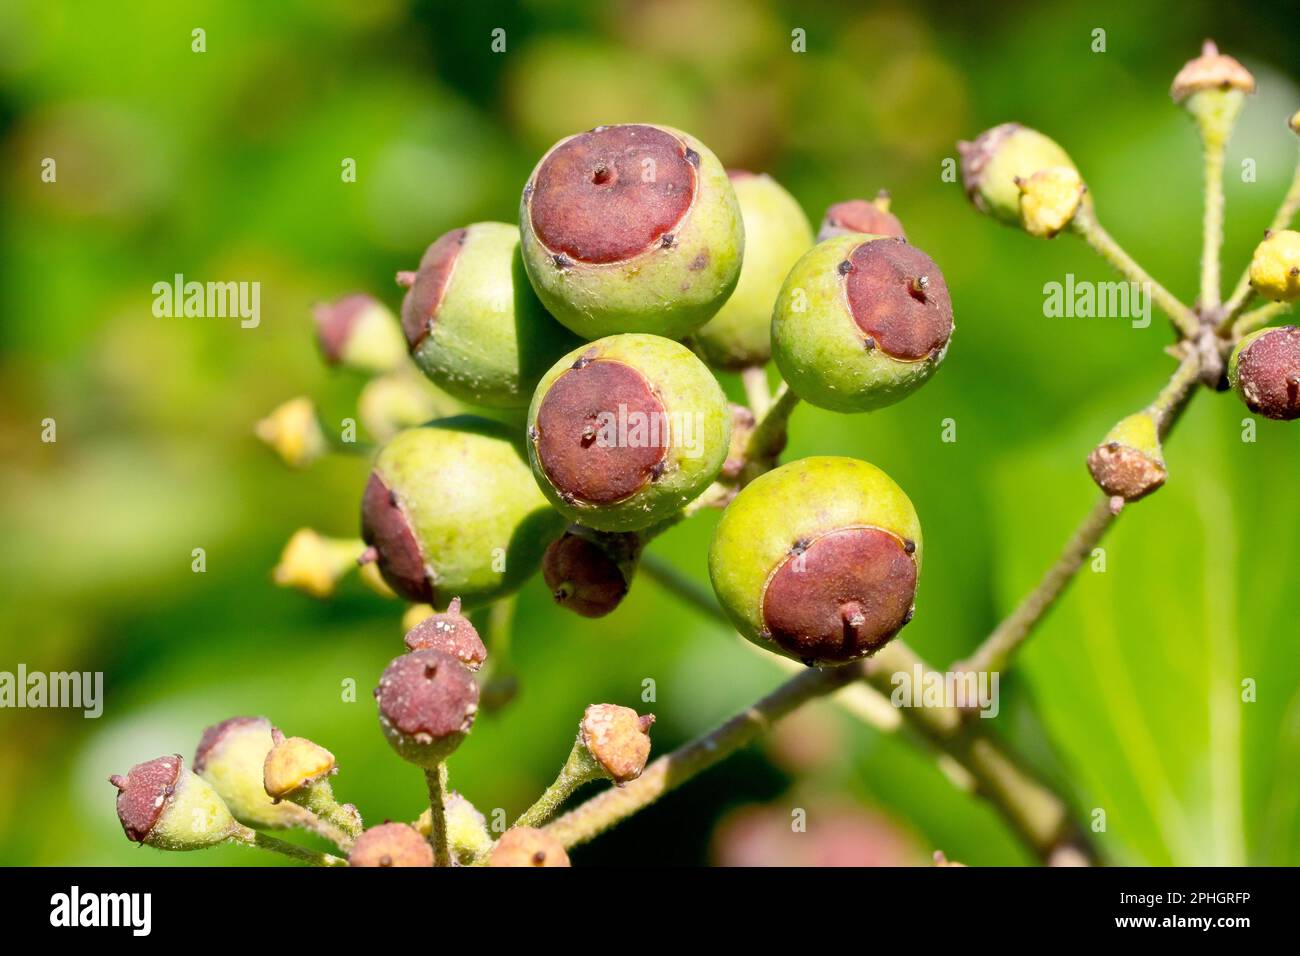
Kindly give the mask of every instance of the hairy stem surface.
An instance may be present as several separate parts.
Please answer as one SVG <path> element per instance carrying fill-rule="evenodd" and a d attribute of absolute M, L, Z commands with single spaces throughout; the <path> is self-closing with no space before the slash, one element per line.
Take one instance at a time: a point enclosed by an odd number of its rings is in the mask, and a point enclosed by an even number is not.
<path fill-rule="evenodd" d="M 1291 310 L 1292 303 L 1278 302 L 1273 302 L 1255 309 L 1240 316 L 1232 326 L 1231 334 L 1233 339 L 1238 339 L 1270 324 L 1273 319 Z"/>
<path fill-rule="evenodd" d="M 339 857 L 307 848 L 275 838 L 249 828 L 240 826 L 230 838 L 236 842 L 274 852 L 314 866 L 347 866 L 347 861 Z"/>
<path fill-rule="evenodd" d="M 436 768 L 426 769 L 425 774 L 427 783 L 430 807 L 431 821 L 429 840 L 434 852 L 435 866 L 444 867 L 452 865 L 448 836 L 445 809 L 446 781 L 447 772 L 445 763 L 440 763 Z"/>
<path fill-rule="evenodd" d="M 1219 307 L 1221 293 L 1220 260 L 1223 241 L 1224 196 L 1223 183 L 1223 172 L 1226 143 L 1220 137 L 1205 140 L 1204 147 L 1205 171 L 1200 303 L 1203 309 L 1210 310 Z"/>

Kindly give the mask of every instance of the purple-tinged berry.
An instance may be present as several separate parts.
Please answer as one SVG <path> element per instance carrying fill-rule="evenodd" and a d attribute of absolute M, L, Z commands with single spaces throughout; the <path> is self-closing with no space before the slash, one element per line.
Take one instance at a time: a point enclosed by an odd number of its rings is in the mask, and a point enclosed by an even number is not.
<path fill-rule="evenodd" d="M 637 124 L 598 127 L 560 141 L 541 159 L 525 186 L 520 208 L 521 240 L 525 266 L 536 293 L 552 315 L 575 333 L 589 339 L 625 332 L 647 332 L 678 339 L 700 327 L 717 312 L 737 285 L 744 246 L 744 228 L 735 193 L 722 165 L 708 148 L 690 135 L 668 127 Z"/>
<path fill-rule="evenodd" d="M 817 242 L 843 235 L 862 234 L 906 239 L 905 231 L 900 221 L 890 210 L 891 201 L 888 191 L 881 190 L 874 200 L 852 199 L 831 205 L 824 216 L 817 234 Z"/>
<path fill-rule="evenodd" d="M 400 325 L 391 311 L 374 297 L 363 293 L 353 293 L 333 302 L 316 305 L 314 315 L 318 344 L 327 363 L 332 366 L 341 366 L 367 373 L 385 373 L 406 363 L 406 348 Z"/>
<path fill-rule="evenodd" d="M 908 497 L 886 474 L 866 462 L 840 457 L 813 457 L 787 464 L 755 479 L 730 504 L 716 528 L 708 558 L 713 589 L 726 613 L 743 635 L 761 647 L 811 664 L 838 664 L 875 652 L 911 620 L 922 551 L 920 522 Z"/>
<path fill-rule="evenodd" d="M 1090 454 L 1087 461 L 1089 472 L 1102 491 L 1111 497 L 1113 511 L 1117 513 L 1125 503 L 1138 500 L 1152 493 L 1165 483 L 1167 476 L 1157 421 L 1150 411 L 1142 411 L 1126 417 L 1116 425 Z"/>
<path fill-rule="evenodd" d="M 114 775 L 108 779 L 118 790 L 116 805 L 119 819 L 128 840 L 165 850 L 195 850 L 225 842 L 238 832 L 238 824 L 216 791 L 205 781 L 185 768 L 179 754 L 159 758 L 133 766 L 126 776 Z"/>
<path fill-rule="evenodd" d="M 1244 337 L 1233 352 L 1229 365 L 1229 381 L 1251 412 L 1276 420 L 1288 421 L 1300 418 L 1300 328 L 1288 326 L 1262 329 Z"/>
<path fill-rule="evenodd" d="M 467 617 L 461 613 L 461 603 L 459 598 L 453 598 L 445 612 L 430 614 L 406 632 L 404 641 L 409 651 L 432 649 L 451 655 L 472 671 L 478 671 L 487 658 L 487 650 L 475 627 Z"/>
<path fill-rule="evenodd" d="M 381 727 L 390 744 L 404 760 L 427 769 L 434 768 L 459 746 L 473 724 L 478 708 L 478 687 L 471 673 L 455 657 L 435 649 L 424 649 L 411 652 L 392 661 L 383 673 L 376 691 Z"/>
<path fill-rule="evenodd" d="M 408 824 L 389 822 L 368 829 L 357 838 L 348 855 L 348 865 L 354 867 L 432 867 L 434 863 L 434 854 L 429 842 L 414 828 Z"/>
<path fill-rule="evenodd" d="M 601 617 L 613 611 L 627 594 L 643 548 L 641 535 L 630 532 L 600 532 L 572 524 L 562 536 L 548 546 L 542 562 L 543 577 L 557 604 L 582 616 L 592 618 Z"/>

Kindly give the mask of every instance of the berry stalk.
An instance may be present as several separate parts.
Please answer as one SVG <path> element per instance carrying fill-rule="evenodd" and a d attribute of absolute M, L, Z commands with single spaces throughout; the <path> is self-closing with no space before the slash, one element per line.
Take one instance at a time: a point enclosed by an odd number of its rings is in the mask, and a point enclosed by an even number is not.
<path fill-rule="evenodd" d="M 1195 314 L 1145 271 L 1118 243 L 1102 226 L 1091 206 L 1081 206 L 1069 226 L 1110 265 L 1127 279 L 1149 288 L 1152 299 L 1170 318 L 1178 332 L 1185 338 L 1195 338 L 1199 332 L 1200 324 Z"/>
<path fill-rule="evenodd" d="M 1226 143 L 1223 138 L 1207 135 L 1203 128 L 1202 135 L 1204 151 L 1204 178 L 1203 244 L 1201 265 L 1200 304 L 1201 308 L 1208 311 L 1219 307 L 1221 294 L 1220 259 L 1223 239 L 1224 201 L 1223 177 Z"/>
<path fill-rule="evenodd" d="M 435 767 L 426 769 L 425 773 L 428 789 L 430 808 L 430 831 L 428 839 L 433 848 L 435 866 L 444 867 L 452 865 L 445 808 L 447 771 L 445 763 L 440 763 Z"/>
<path fill-rule="evenodd" d="M 274 852 L 311 865 L 331 867 L 347 866 L 347 860 L 330 854 L 316 851 L 275 838 L 247 827 L 240 826 L 232 835 L 232 841 Z"/>
<path fill-rule="evenodd" d="M 1231 326 L 1231 337 L 1234 341 L 1268 325 L 1277 317 L 1289 311 L 1294 303 L 1280 302 L 1272 302 L 1240 315 Z"/>
<path fill-rule="evenodd" d="M 580 738 L 575 743 L 556 779 L 526 811 L 515 821 L 514 826 L 539 828 L 545 825 L 576 790 L 584 784 L 600 778 L 603 773 Z"/>

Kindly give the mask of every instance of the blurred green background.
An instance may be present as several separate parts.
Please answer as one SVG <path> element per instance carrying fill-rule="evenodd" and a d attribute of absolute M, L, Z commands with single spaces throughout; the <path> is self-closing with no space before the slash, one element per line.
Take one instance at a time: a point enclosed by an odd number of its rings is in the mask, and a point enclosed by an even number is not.
<path fill-rule="evenodd" d="M 252 438 L 252 423 L 285 398 L 312 393 L 333 416 L 348 414 L 361 381 L 323 368 L 311 339 L 310 304 L 358 288 L 398 303 L 392 276 L 444 230 L 480 219 L 514 220 L 520 186 L 538 155 L 558 137 L 605 122 L 662 121 L 695 132 L 729 165 L 772 172 L 817 220 L 827 203 L 888 187 L 911 238 L 945 269 L 958 329 L 942 373 L 908 402 L 866 417 L 797 410 L 789 457 L 825 452 L 867 457 L 911 494 L 925 526 L 927 562 L 909 641 L 938 666 L 968 652 L 1041 572 L 1095 496 L 1082 458 L 1113 421 L 1148 401 L 1172 368 L 1163 322 L 1043 318 L 1043 283 L 1107 275 L 1078 241 L 1039 242 L 978 216 L 941 172 L 957 141 L 1011 118 L 1041 128 L 1069 148 L 1092 187 L 1102 220 L 1146 267 L 1181 296 L 1195 294 L 1201 173 L 1193 128 L 1166 93 L 1174 72 L 1211 35 L 1255 72 L 1260 84 L 1230 149 L 1226 275 L 1234 281 L 1290 178 L 1297 146 L 1282 122 L 1299 104 L 1300 35 L 1269 9 L 1181 3 L 962 6 L 722 0 L 499 4 L 368 2 L 54 4 L 13 0 L 0 7 L 0 670 L 103 670 L 107 704 L 98 721 L 67 711 L 0 710 L 0 862 L 8 864 L 264 863 L 252 850 L 164 856 L 123 839 L 106 775 L 167 751 L 190 755 L 202 727 L 237 713 L 260 713 L 333 749 L 343 767 L 335 788 L 375 822 L 417 815 L 424 781 L 393 756 L 378 731 L 368 691 L 400 645 L 400 609 L 351 581 L 327 604 L 272 586 L 268 573 L 296 527 L 353 536 L 365 461 L 334 457 L 292 474 Z M 998 727 L 1066 790 L 1084 822 L 1106 811 L 1097 849 L 1112 863 L 1295 863 L 1300 861 L 1300 615 L 1296 427 L 1260 421 L 1256 443 L 1240 441 L 1244 408 L 1231 396 L 1201 396 L 1169 442 L 1170 485 L 1126 516 L 1107 543 L 1107 572 L 1085 572 L 1006 681 Z M 575 863 L 923 862 L 936 847 L 971 865 L 1031 862 L 989 808 L 949 785 L 929 757 L 821 705 L 575 856 Z M 505 711 L 484 715 L 450 765 L 454 785 L 484 809 L 523 810 L 563 760 L 583 706 L 602 699 L 656 712 L 655 751 L 664 752 L 776 685 L 782 671 L 642 579 L 618 613 L 594 623 L 558 611 L 537 579 L 523 589 L 513 645 L 521 693 Z M 174 275 L 262 282 L 262 322 L 152 317 L 152 284 Z M 703 581 L 712 514 L 658 539 L 652 549 Z M 809 839 L 790 840 L 790 807 L 809 809 Z M 207 573 L 190 572 L 192 548 L 207 549 Z M 57 419 L 57 444 L 39 441 L 44 418 Z M 40 179 L 43 158 L 57 158 L 57 184 Z M 806 30 L 807 53 L 791 52 L 792 29 Z M 343 159 L 356 159 L 357 182 L 341 182 Z M 492 29 L 506 30 L 506 52 L 490 51 Z M 191 52 L 193 28 L 206 30 L 206 53 Z M 654 704 L 639 703 L 646 677 L 658 686 Z M 355 704 L 340 699 L 347 678 L 361 689 Z M 1256 182 L 1241 181 L 1241 160 L 1255 160 Z M 1256 701 L 1241 702 L 1242 680 L 1255 681 Z M 1094 29 L 1106 30 L 1106 52 L 1092 52 Z M 939 440 L 949 417 L 959 440 Z"/>

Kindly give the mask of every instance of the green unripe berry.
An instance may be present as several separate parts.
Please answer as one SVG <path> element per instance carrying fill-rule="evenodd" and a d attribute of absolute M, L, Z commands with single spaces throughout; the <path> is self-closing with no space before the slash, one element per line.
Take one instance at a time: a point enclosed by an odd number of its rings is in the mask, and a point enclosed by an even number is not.
<path fill-rule="evenodd" d="M 330 303 L 324 303 L 315 307 L 314 314 L 318 344 L 328 365 L 340 366 L 367 373 L 383 373 L 399 367 L 406 362 L 406 348 L 398 321 L 389 308 L 373 297 L 363 293 L 355 293 Z"/>
<path fill-rule="evenodd" d="M 1152 493 L 1165 483 L 1167 474 L 1157 423 L 1153 414 L 1145 410 L 1126 417 L 1116 424 L 1089 456 L 1087 466 L 1095 482 L 1112 500 L 1112 511 L 1118 513 L 1124 503 L 1138 500 Z"/>
<path fill-rule="evenodd" d="M 562 532 L 565 522 L 548 504 L 537 487 L 523 453 L 510 431 L 500 424 L 463 415 L 401 432 L 378 453 L 362 502 L 362 535 L 386 582 L 406 600 L 443 606 L 457 595 L 468 609 L 514 592 L 537 570 L 546 544 Z"/>
<path fill-rule="evenodd" d="M 770 330 L 772 305 L 790 268 L 813 245 L 811 225 L 799 204 L 784 188 L 768 175 L 731 170 L 730 176 L 743 217 L 745 241 L 744 259 L 736 289 L 717 314 L 692 336 L 691 340 L 697 352 L 713 367 L 734 370 L 767 363 L 771 356 Z"/>
<path fill-rule="evenodd" d="M 725 395 L 713 375 L 694 353 L 679 343 L 653 335 L 627 334 L 603 338 L 565 356 L 541 379 L 528 414 L 528 452 L 538 486 L 557 509 L 571 520 L 602 531 L 637 531 L 665 519 L 703 492 L 720 473 L 729 446 L 731 415 Z"/>
<path fill-rule="evenodd" d="M 1244 105 L 1245 97 L 1255 91 L 1256 84 L 1253 75 L 1237 60 L 1219 52 L 1213 40 L 1205 40 L 1201 55 L 1187 62 L 1176 76 L 1171 87 L 1171 95 L 1196 121 L 1203 139 L 1207 145 L 1221 147 L 1227 140 Z"/>
<path fill-rule="evenodd" d="M 1266 299 L 1277 302 L 1294 302 L 1300 299 L 1300 233 L 1292 230 L 1269 231 L 1255 250 L 1249 270 L 1250 284 L 1255 291 Z"/>
<path fill-rule="evenodd" d="M 311 813 L 293 803 L 274 800 L 266 791 L 264 784 L 265 763 L 275 744 L 271 722 L 266 717 L 234 717 L 204 730 L 193 761 L 194 772 L 213 787 L 238 821 L 250 827 L 277 829 L 295 827 L 311 827 Z"/>
<path fill-rule="evenodd" d="M 520 207 L 520 230 L 525 267 L 539 298 L 556 320 L 587 340 L 622 332 L 647 332 L 678 339 L 700 327 L 717 312 L 737 285 L 744 248 L 744 232 L 740 209 L 725 170 L 711 151 L 692 136 L 668 127 L 637 124 L 598 127 L 560 141 L 543 156 L 525 186 Z"/>
<path fill-rule="evenodd" d="M 1007 223 L 1016 224 L 1020 222 L 1021 184 L 1040 171 L 1054 167 L 1076 168 L 1068 154 L 1054 141 L 1039 132 L 1016 123 L 1006 123 L 983 132 L 974 142 L 958 144 L 963 182 L 968 197 L 979 210 Z"/>
<path fill-rule="evenodd" d="M 179 754 L 162 757 L 134 766 L 125 777 L 118 775 L 110 777 L 110 782 L 118 789 L 117 810 L 119 820 L 128 839 L 164 850 L 196 850 L 225 842 L 237 833 L 239 826 L 217 792 L 203 779 L 186 769 Z"/>
<path fill-rule="evenodd" d="M 784 465 L 755 479 L 729 505 L 716 528 L 709 552 L 709 569 L 714 591 L 731 621 L 744 636 L 765 649 L 812 664 L 844 662 L 875 652 L 911 620 L 922 553 L 920 522 L 907 495 L 883 471 L 863 461 L 841 457 L 811 457 Z"/>
<path fill-rule="evenodd" d="M 1250 410 L 1273 420 L 1289 421 L 1300 418 L 1300 328 L 1289 326 L 1261 329 L 1244 337 L 1232 353 L 1229 364 L 1229 382 Z"/>
<path fill-rule="evenodd" d="M 402 305 L 402 323 L 413 359 L 430 379 L 452 396 L 477 405 L 520 409 L 526 405 L 541 374 L 561 355 L 579 344 L 573 335 L 553 320 L 538 300 L 525 275 L 519 249 L 519 229 L 503 223 L 482 222 L 448 232 L 428 247 L 414 276 L 400 275 L 398 281 L 411 283 Z"/>
<path fill-rule="evenodd" d="M 843 412 L 867 411 L 897 402 L 929 379 L 943 359 L 953 330 L 952 306 L 942 272 L 927 255 L 900 239 L 847 235 L 823 241 L 802 257 L 789 274 L 776 301 L 772 319 L 772 341 L 775 360 L 785 380 L 800 398 L 822 408 Z"/>

